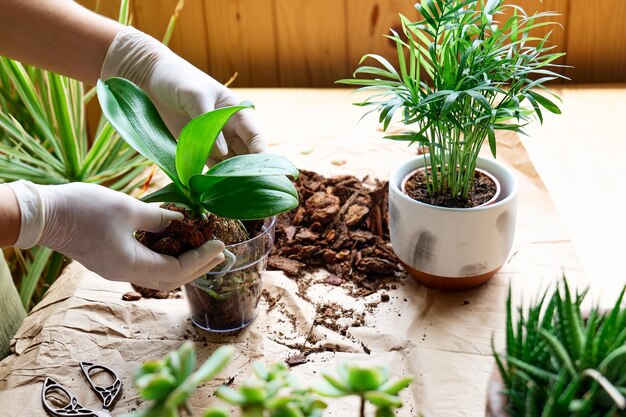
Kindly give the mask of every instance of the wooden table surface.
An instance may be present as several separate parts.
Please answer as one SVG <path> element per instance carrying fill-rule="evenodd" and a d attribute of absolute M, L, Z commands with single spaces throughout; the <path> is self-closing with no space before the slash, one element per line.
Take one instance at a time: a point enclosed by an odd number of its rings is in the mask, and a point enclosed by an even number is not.
<path fill-rule="evenodd" d="M 432 417 L 481 417 L 484 413 L 486 382 L 493 366 L 491 340 L 501 347 L 504 337 L 504 298 L 511 283 L 517 296 L 531 297 L 565 271 L 575 285 L 591 285 L 592 297 L 602 293 L 602 303 L 612 303 L 616 288 L 624 283 L 618 268 L 625 263 L 623 234 L 626 221 L 620 216 L 621 188 L 626 168 L 622 160 L 626 146 L 621 140 L 617 123 L 625 119 L 622 103 L 626 102 L 626 88 L 568 88 L 561 92 L 564 98 L 564 115 L 546 120 L 545 127 L 532 126 L 532 137 L 524 140 L 528 153 L 516 135 L 499 135 L 498 158 L 516 171 L 521 183 L 516 241 L 511 257 L 497 276 L 480 289 L 459 293 L 445 293 L 424 288 L 409 279 L 402 280 L 396 289 L 387 291 L 392 302 L 380 304 L 373 314 L 365 306 L 381 295 L 375 293 L 363 299 L 349 298 L 341 288 L 322 285 L 323 275 L 308 288 L 312 303 L 297 296 L 295 282 L 279 273 L 268 273 L 264 285 L 271 295 L 280 299 L 298 322 L 293 324 L 280 311 L 262 303 L 259 319 L 238 335 L 206 335 L 190 326 L 185 300 L 144 300 L 134 303 L 121 302 L 121 294 L 129 289 L 126 283 L 109 283 L 73 263 L 21 327 L 14 346 L 16 353 L 0 363 L 0 404 L 11 404 L 13 415 L 43 415 L 38 396 L 44 374 L 66 382 L 71 390 L 87 396 L 89 392 L 75 380 L 77 360 L 97 360 L 117 368 L 128 390 L 116 409 L 118 413 L 136 406 L 136 395 L 130 387 L 133 372 L 140 361 L 161 356 L 190 338 L 196 341 L 201 359 L 222 343 L 233 343 L 240 349 L 235 362 L 224 375 L 237 375 L 236 384 L 250 369 L 251 360 L 282 361 L 294 350 L 289 346 L 313 333 L 322 345 L 336 346 L 339 351 L 311 354 L 310 362 L 293 369 L 302 379 L 319 379 L 319 372 L 331 372 L 338 361 L 363 361 L 390 365 L 394 376 L 413 374 L 417 379 L 406 394 L 409 404 L 398 415 L 416 417 L 418 409 L 426 409 Z M 384 140 L 374 116 L 357 123 L 363 110 L 349 104 L 354 98 L 347 90 L 238 90 L 241 96 L 256 103 L 258 118 L 266 127 L 271 151 L 287 155 L 297 166 L 330 175 L 348 173 L 386 178 L 395 165 L 415 154 L 415 148 Z M 316 302 L 336 302 L 365 313 L 365 325 L 348 329 L 348 338 L 314 323 Z M 215 384 L 206 384 L 194 398 L 192 406 L 197 412 L 206 406 Z M 329 416 L 347 416 L 347 403 L 331 410 Z M 529 155 L 541 175 L 539 179 Z"/>

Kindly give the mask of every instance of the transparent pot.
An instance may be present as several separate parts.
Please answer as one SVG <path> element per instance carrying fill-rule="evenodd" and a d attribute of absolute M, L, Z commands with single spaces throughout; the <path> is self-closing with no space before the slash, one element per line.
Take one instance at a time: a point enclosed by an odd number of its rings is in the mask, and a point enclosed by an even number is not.
<path fill-rule="evenodd" d="M 266 269 L 269 254 L 273 247 L 275 232 L 275 216 L 264 220 L 260 234 L 249 240 L 240 243 L 227 246 L 225 252 L 226 260 L 208 273 L 185 285 L 184 290 L 188 302 L 193 323 L 198 327 L 211 332 L 228 332 L 242 329 L 251 323 L 257 316 L 262 284 L 262 276 Z"/>

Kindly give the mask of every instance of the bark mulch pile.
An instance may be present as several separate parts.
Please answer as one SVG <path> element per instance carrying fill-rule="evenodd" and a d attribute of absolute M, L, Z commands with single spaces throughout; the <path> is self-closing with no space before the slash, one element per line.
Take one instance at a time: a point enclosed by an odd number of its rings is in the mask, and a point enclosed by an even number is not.
<path fill-rule="evenodd" d="M 359 297 L 368 295 L 382 288 L 390 288 L 385 279 L 402 274 L 402 269 L 389 243 L 388 217 L 388 196 L 387 183 L 367 177 L 361 180 L 354 176 L 346 175 L 327 178 L 317 173 L 302 170 L 296 184 L 300 197 L 300 208 L 278 217 L 275 248 L 269 260 L 269 268 L 283 271 L 287 276 L 298 278 L 299 295 L 306 299 L 306 290 L 310 283 L 306 279 L 306 272 L 322 268 L 330 273 L 324 280 L 324 284 L 346 287 L 351 295 Z"/>

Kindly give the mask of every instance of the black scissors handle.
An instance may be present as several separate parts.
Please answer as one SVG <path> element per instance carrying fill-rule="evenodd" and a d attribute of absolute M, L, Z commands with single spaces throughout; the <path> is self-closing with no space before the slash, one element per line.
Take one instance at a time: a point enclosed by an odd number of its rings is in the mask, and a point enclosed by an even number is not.
<path fill-rule="evenodd" d="M 81 369 L 92 389 L 98 396 L 102 402 L 102 410 L 95 410 L 87 408 L 80 404 L 77 398 L 63 386 L 52 378 L 46 377 L 42 390 L 42 401 L 44 409 L 50 414 L 56 417 L 111 417 L 109 410 L 121 392 L 122 386 L 122 382 L 116 373 L 108 367 L 88 362 L 80 362 Z M 91 376 L 100 372 L 107 372 L 113 379 L 113 383 L 107 386 L 99 386 L 92 378 Z M 63 407 L 56 407 L 48 400 L 48 396 L 55 392 L 62 394 L 67 398 L 67 404 Z"/>
<path fill-rule="evenodd" d="M 122 383 L 118 375 L 114 371 L 107 367 L 89 362 L 82 361 L 80 364 L 82 370 L 93 390 L 100 398 L 102 400 L 103 408 L 107 410 L 110 408 L 117 398 L 121 391 L 122 387 Z M 113 377 L 113 383 L 108 386 L 100 386 L 95 383 L 90 375 L 103 371 Z"/>
<path fill-rule="evenodd" d="M 64 387 L 53 379 L 49 377 L 45 379 L 42 391 L 42 402 L 45 409 L 49 414 L 59 417 L 86 416 L 97 416 L 91 409 L 87 409 L 78 402 L 77 398 Z M 57 408 L 50 404 L 47 398 L 49 394 L 54 392 L 59 392 L 65 395 L 68 399 L 68 403 L 65 407 Z"/>

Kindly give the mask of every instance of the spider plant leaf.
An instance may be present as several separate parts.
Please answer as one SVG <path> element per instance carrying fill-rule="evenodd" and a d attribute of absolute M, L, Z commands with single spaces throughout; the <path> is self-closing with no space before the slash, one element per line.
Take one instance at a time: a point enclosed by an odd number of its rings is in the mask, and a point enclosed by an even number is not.
<path fill-rule="evenodd" d="M 28 309 L 45 267 L 55 251 L 45 247 L 38 247 L 33 250 L 33 259 L 29 263 L 28 271 L 26 275 L 22 277 L 19 290 L 21 300 L 24 308 Z"/>
<path fill-rule="evenodd" d="M 121 137 L 125 141 L 138 152 L 159 166 L 174 183 L 180 183 L 176 170 L 176 141 L 161 118 L 156 108 L 145 93 L 132 82 L 122 78 L 115 77 L 105 81 L 98 80 L 97 86 L 98 98 L 104 115 Z"/>
<path fill-rule="evenodd" d="M 241 220 L 255 220 L 270 217 L 297 207 L 298 203 L 297 192 L 292 182 L 286 176 L 267 176 L 263 177 L 229 177 L 221 178 L 204 191 L 199 203 L 208 211 L 222 217 Z"/>
<path fill-rule="evenodd" d="M 208 112 L 193 119 L 187 123 L 181 132 L 175 153 L 177 174 L 184 186 L 188 186 L 190 178 L 195 175 L 201 174 L 214 144 L 223 128 L 230 118 L 237 112 L 243 109 L 252 108 L 250 105 L 240 105 L 221 108 Z"/>
<path fill-rule="evenodd" d="M 283 156 L 272 154 L 250 154 L 232 157 L 217 164 L 208 170 L 203 176 L 212 177 L 234 177 L 257 176 L 262 176 L 285 175 L 297 178 L 300 173 L 293 163 Z M 191 178 L 190 185 L 194 180 L 195 176 Z"/>

